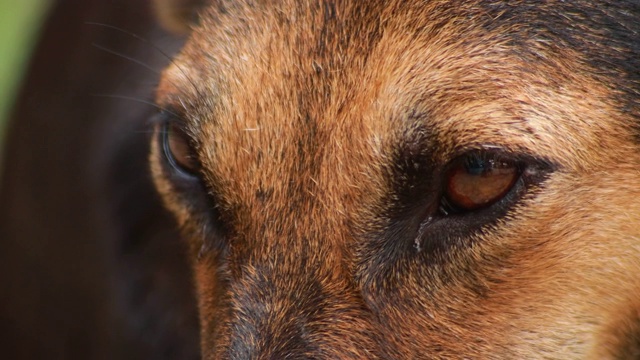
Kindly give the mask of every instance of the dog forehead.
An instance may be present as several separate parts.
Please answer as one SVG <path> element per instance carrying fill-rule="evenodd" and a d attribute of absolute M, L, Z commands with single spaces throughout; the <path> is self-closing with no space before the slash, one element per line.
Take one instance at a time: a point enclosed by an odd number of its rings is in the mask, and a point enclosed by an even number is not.
<path fill-rule="evenodd" d="M 232 7 L 214 6 L 204 13 L 202 22 L 176 63 L 165 75 L 165 85 L 180 87 L 180 98 L 191 122 L 208 146 L 216 149 L 205 154 L 212 164 L 219 164 L 225 147 L 252 153 L 281 152 L 286 144 L 306 142 L 311 145 L 310 134 L 333 138 L 333 143 L 342 146 L 339 131 L 344 131 L 344 143 L 352 147 L 352 152 L 387 152 L 419 125 L 441 136 L 440 154 L 452 153 L 461 148 L 493 143 L 515 151 L 532 152 L 576 166 L 595 160 L 579 149 L 612 148 L 627 129 L 609 119 L 622 116 L 616 113 L 617 104 L 611 91 L 590 77 L 582 54 L 568 49 L 563 52 L 541 40 L 536 49 L 526 51 L 513 40 L 530 32 L 499 11 L 490 13 L 491 7 L 481 1 L 455 7 L 453 2 L 371 2 L 360 4 L 349 2 L 283 2 L 239 4 Z M 542 61 L 533 61 L 525 56 L 536 53 Z M 350 142 L 347 137 L 358 138 L 360 142 Z"/>

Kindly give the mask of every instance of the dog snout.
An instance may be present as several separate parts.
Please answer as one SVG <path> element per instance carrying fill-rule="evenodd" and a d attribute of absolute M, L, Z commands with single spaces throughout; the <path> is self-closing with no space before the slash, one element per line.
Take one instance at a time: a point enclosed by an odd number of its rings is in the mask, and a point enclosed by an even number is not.
<path fill-rule="evenodd" d="M 208 358 L 225 359 L 322 359 L 339 358 L 344 359 L 379 358 L 379 341 L 370 314 L 354 286 L 338 280 L 328 270 L 319 267 L 317 261 L 302 257 L 289 258 L 281 257 L 268 259 L 264 262 L 250 260 L 240 268 L 240 277 L 228 281 L 228 297 L 217 308 L 225 308 L 221 323 L 225 324 L 222 336 L 203 340 L 208 343 L 204 350 L 210 352 Z"/>

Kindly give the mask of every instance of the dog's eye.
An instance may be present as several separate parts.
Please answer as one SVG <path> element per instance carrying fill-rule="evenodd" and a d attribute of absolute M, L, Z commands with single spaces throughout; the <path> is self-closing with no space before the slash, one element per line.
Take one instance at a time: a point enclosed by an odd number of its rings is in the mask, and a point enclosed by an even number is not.
<path fill-rule="evenodd" d="M 175 169 L 189 175 L 195 176 L 199 170 L 199 162 L 189 138 L 184 132 L 184 131 L 175 124 L 170 122 L 168 122 L 163 125 L 162 134 L 162 143 L 165 156 L 170 165 Z"/>
<path fill-rule="evenodd" d="M 516 161 L 505 160 L 494 156 L 483 154 L 475 154 L 458 161 L 447 173 L 445 179 L 444 197 L 445 207 L 449 207 L 449 211 L 445 208 L 444 213 L 455 212 L 465 212 L 477 210 L 491 205 L 505 196 L 514 185 L 520 176 L 520 169 Z"/>

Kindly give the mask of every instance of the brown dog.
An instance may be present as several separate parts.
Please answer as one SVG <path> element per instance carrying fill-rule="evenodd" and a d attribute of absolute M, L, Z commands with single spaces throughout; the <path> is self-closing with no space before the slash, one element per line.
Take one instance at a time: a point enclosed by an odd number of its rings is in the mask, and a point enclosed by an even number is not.
<path fill-rule="evenodd" d="M 156 103 L 162 108 L 151 158 L 157 186 L 188 239 L 197 286 L 203 354 L 206 359 L 415 359 L 420 358 L 581 359 L 640 358 L 640 4 L 636 1 L 293 1 L 213 1 L 205 7 L 184 49 L 162 76 Z"/>

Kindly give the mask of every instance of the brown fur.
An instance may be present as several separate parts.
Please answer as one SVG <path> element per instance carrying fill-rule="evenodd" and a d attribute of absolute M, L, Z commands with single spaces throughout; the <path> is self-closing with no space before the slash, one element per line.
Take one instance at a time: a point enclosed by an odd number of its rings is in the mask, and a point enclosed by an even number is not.
<path fill-rule="evenodd" d="M 640 39 L 634 30 L 616 46 L 609 44 L 611 34 L 594 25 L 602 3 L 583 1 L 575 3 L 514 1 L 507 5 L 483 1 L 215 1 L 203 14 L 184 50 L 164 73 L 158 92 L 158 104 L 183 118 L 201 163 L 201 188 L 180 189 L 166 173 L 157 141 L 151 156 L 158 188 L 181 225 L 192 250 L 199 304 L 203 355 L 208 359 L 285 358 L 410 358 L 597 359 L 638 356 L 640 277 L 640 154 L 636 135 L 638 88 L 619 61 Z M 396 193 L 400 162 L 426 158 L 438 169 L 466 151 L 488 147 L 547 160 L 553 170 L 504 214 L 445 250 L 416 251 L 413 238 L 388 233 L 407 215 Z M 428 171 L 406 181 L 421 181 L 433 175 Z"/>

